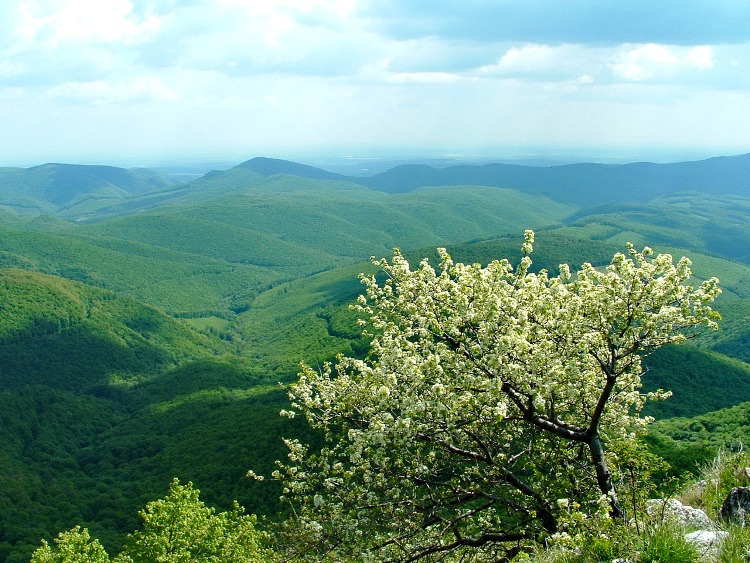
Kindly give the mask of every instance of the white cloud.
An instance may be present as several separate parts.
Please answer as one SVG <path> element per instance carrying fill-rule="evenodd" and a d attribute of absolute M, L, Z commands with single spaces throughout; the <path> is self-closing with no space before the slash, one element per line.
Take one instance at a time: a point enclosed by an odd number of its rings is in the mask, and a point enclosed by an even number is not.
<path fill-rule="evenodd" d="M 71 0 L 53 1 L 26 0 L 19 4 L 21 24 L 16 30 L 16 34 L 28 41 L 40 42 L 55 47 L 60 41 L 89 41 L 98 42 L 137 41 L 157 31 L 161 25 L 161 19 L 152 14 L 137 16 L 134 12 L 134 3 L 128 0 Z"/>
<path fill-rule="evenodd" d="M 456 82 L 462 78 L 455 74 L 444 72 L 413 72 L 409 73 L 403 72 L 393 73 L 388 76 L 388 81 L 395 84 L 405 84 L 409 83 L 426 84 L 448 84 Z"/>
<path fill-rule="evenodd" d="M 656 73 L 669 65 L 673 65 L 679 62 L 679 58 L 674 55 L 668 46 L 653 44 L 647 44 L 645 45 L 631 48 L 624 52 L 620 53 L 620 61 L 611 65 L 611 67 L 618 76 L 630 81 L 641 81 L 653 78 Z"/>
<path fill-rule="evenodd" d="M 519 46 L 515 46 L 508 48 L 496 63 L 480 67 L 476 71 L 481 75 L 514 78 L 534 79 L 544 81 L 564 80 L 587 73 L 594 73 L 592 66 L 598 65 L 599 49 L 586 49 L 579 45 L 556 45 L 526 44 Z"/>
<path fill-rule="evenodd" d="M 689 51 L 686 57 L 687 60 L 698 68 L 706 70 L 714 67 L 713 54 L 713 48 L 710 46 L 697 46 Z"/>
<path fill-rule="evenodd" d="M 150 76 L 138 76 L 131 81 L 112 84 L 102 81 L 80 82 L 69 82 L 53 88 L 47 92 L 47 97 L 72 102 L 92 103 L 98 105 L 117 103 L 138 102 L 156 102 L 173 101 L 177 99 L 178 95 L 167 87 L 160 79 Z"/>
<path fill-rule="evenodd" d="M 550 0 L 495 2 L 368 0 L 10 0 L 0 3 L 0 85 L 1 115 L 38 113 L 39 128 L 27 135 L 44 136 L 44 128 L 54 116 L 76 115 L 71 130 L 90 118 L 92 131 L 106 119 L 118 124 L 124 140 L 134 123 L 158 130 L 165 143 L 203 143 L 210 147 L 240 145 L 255 134 L 261 144 L 272 138 L 278 147 L 288 143 L 332 144 L 365 143 L 456 143 L 500 143 L 505 140 L 570 142 L 575 136 L 593 138 L 634 138 L 651 123 L 666 124 L 666 118 L 654 119 L 655 108 L 674 107 L 669 116 L 676 116 L 686 100 L 711 100 L 714 93 L 750 91 L 750 74 L 743 68 L 750 59 L 750 43 L 713 43 L 706 36 L 690 43 L 692 32 L 676 25 L 675 11 L 642 0 L 622 11 L 602 5 L 595 9 L 601 19 L 498 19 L 498 14 L 537 15 L 544 6 L 556 14 L 581 15 L 593 2 L 554 3 Z M 627 20 L 618 31 L 598 24 L 613 21 L 615 11 Z M 672 29 L 638 31 L 665 21 L 675 23 Z M 20 126 L 5 135 L 10 138 L 27 134 Z M 194 124 L 205 124 L 190 142 Z M 687 111 L 694 112 L 700 104 L 694 101 Z M 618 124 L 611 132 L 608 115 Z M 668 140 L 666 134 L 643 136 Z M 569 122 L 558 116 L 568 111 Z"/>

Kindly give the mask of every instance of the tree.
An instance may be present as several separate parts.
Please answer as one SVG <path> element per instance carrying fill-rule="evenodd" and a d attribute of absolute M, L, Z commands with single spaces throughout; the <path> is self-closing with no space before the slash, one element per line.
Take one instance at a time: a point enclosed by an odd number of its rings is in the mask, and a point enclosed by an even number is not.
<path fill-rule="evenodd" d="M 194 488 L 192 484 L 180 485 L 178 479 L 173 479 L 167 498 L 149 502 L 141 513 L 144 528 L 129 535 L 125 551 L 114 560 L 119 563 L 190 563 L 194 562 L 219 563 L 229 561 L 241 563 L 265 563 L 270 560 L 270 553 L 261 547 L 263 535 L 254 528 L 255 518 L 244 514 L 244 510 L 236 504 L 232 511 L 218 514 L 199 500 L 199 490 Z"/>
<path fill-rule="evenodd" d="M 144 523 L 143 528 L 130 534 L 124 550 L 111 561 L 115 563 L 223 563 L 229 561 L 239 563 L 267 563 L 273 560 L 273 554 L 262 546 L 266 539 L 265 535 L 255 529 L 255 518 L 244 514 L 244 510 L 236 504 L 231 512 L 217 513 L 199 500 L 200 491 L 190 483 L 182 485 L 175 479 L 171 482 L 169 495 L 163 499 L 149 502 L 141 513 Z M 97 539 L 92 541 L 87 530 L 77 527 L 72 530 L 60 534 L 53 549 L 46 541 L 34 552 L 31 563 L 110 563 L 110 558 Z"/>
<path fill-rule="evenodd" d="M 110 559 L 104 548 L 96 539 L 92 541 L 87 529 L 77 526 L 71 530 L 60 533 L 54 541 L 54 548 L 46 541 L 42 539 L 42 546 L 35 551 L 31 559 L 31 563 L 109 563 Z"/>
<path fill-rule="evenodd" d="M 297 515 L 281 536 L 290 557 L 388 561 L 501 560 L 536 542 L 573 532 L 576 523 L 599 517 L 624 518 L 616 487 L 619 469 L 645 420 L 639 413 L 648 395 L 641 394 L 641 357 L 654 348 L 690 337 L 701 324 L 715 329 L 718 316 L 709 305 L 720 292 L 715 278 L 690 286 L 690 261 L 628 247 L 627 254 L 617 253 L 603 272 L 585 263 L 575 277 L 564 264 L 556 277 L 530 271 L 534 232 L 526 231 L 522 262 L 515 268 L 505 259 L 485 266 L 454 263 L 443 248 L 437 273 L 424 259 L 415 271 L 397 250 L 391 262 L 375 261 L 388 278 L 361 277 L 367 289 L 357 308 L 370 318 L 373 339 L 368 359 L 341 358 L 317 371 L 306 366 L 289 389 L 294 414 L 298 411 L 327 438 L 325 446 L 315 454 L 298 441 L 288 440 L 290 462 L 280 465 L 274 477 L 285 480 L 285 496 Z"/>

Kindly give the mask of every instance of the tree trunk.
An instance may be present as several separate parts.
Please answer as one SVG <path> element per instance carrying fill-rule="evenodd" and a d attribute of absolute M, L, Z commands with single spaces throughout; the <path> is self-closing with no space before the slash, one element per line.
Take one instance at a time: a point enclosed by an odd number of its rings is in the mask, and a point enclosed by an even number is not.
<path fill-rule="evenodd" d="M 598 485 L 601 492 L 609 498 L 610 504 L 610 513 L 613 518 L 618 519 L 624 519 L 625 515 L 624 511 L 620 505 L 616 490 L 606 459 L 606 455 L 598 433 L 594 433 L 588 442 L 592 460 L 594 464 Z"/>

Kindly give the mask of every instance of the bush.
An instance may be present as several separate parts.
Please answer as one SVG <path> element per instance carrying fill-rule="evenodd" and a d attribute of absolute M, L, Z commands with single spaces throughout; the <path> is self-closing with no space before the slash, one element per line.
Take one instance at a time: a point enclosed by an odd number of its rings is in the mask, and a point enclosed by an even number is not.
<path fill-rule="evenodd" d="M 670 524 L 665 524 L 648 530 L 642 537 L 642 544 L 640 552 L 640 563 L 691 563 L 700 561 L 697 547 L 685 539 L 685 532 L 681 527 Z"/>

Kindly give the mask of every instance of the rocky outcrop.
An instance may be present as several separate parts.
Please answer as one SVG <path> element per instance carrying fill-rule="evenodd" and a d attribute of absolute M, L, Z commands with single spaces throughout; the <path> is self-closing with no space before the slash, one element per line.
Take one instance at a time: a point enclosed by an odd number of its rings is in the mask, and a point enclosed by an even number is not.
<path fill-rule="evenodd" d="M 733 488 L 723 503 L 719 513 L 719 520 L 736 523 L 745 526 L 747 517 L 750 512 L 750 487 L 737 487 Z"/>
<path fill-rule="evenodd" d="M 714 525 L 708 516 L 703 510 L 682 504 L 681 502 L 675 499 L 652 499 L 647 502 L 647 512 L 650 517 L 668 521 L 673 521 L 679 525 L 694 529 L 703 530 L 714 530 Z"/>

